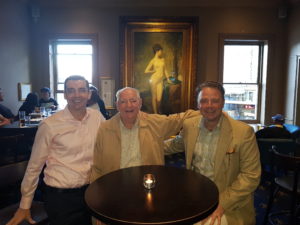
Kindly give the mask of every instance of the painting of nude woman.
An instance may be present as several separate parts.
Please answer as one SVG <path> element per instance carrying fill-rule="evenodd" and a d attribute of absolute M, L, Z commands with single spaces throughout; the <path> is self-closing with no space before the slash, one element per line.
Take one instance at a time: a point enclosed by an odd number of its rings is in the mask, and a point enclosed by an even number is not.
<path fill-rule="evenodd" d="M 187 109 L 195 107 L 195 97 L 196 77 L 198 18 L 192 17 L 165 17 L 161 18 L 137 17 L 120 17 L 120 81 L 121 87 L 130 86 L 139 89 L 143 103 L 142 110 L 149 113 L 168 114 L 185 111 Z"/>
<path fill-rule="evenodd" d="M 181 85 L 182 79 L 181 67 L 182 57 L 182 33 L 171 32 L 169 33 L 152 33 L 136 32 L 135 35 L 134 56 L 135 54 L 134 63 L 134 86 L 140 90 L 144 102 L 143 107 L 145 111 L 156 113 L 166 114 L 180 112 Z"/>

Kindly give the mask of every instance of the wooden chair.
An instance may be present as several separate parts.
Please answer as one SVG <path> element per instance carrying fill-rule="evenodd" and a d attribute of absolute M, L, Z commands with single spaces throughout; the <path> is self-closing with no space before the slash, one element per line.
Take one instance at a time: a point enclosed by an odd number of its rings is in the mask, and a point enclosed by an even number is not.
<path fill-rule="evenodd" d="M 272 168 L 272 180 L 269 199 L 265 216 L 264 221 L 265 225 L 268 221 L 272 224 L 274 224 L 273 217 L 283 214 L 287 214 L 290 215 L 289 224 L 293 224 L 293 225 L 297 224 L 297 205 L 299 206 L 300 185 L 299 168 L 300 170 L 300 157 L 296 157 L 291 154 L 287 154 L 279 153 L 276 149 L 276 147 L 273 147 L 272 152 L 271 162 Z M 291 202 L 290 209 L 288 210 L 270 213 L 274 199 L 280 189 L 290 194 Z"/>
<path fill-rule="evenodd" d="M 28 162 L 29 161 L 21 161 L 23 162 L 19 162 L 3 166 L 0 167 L 0 190 L 6 190 L 17 185 L 18 189 L 20 189 L 20 184 L 22 180 L 25 173 Z M 44 206 L 43 202 L 35 201 L 33 201 L 31 209 L 32 216 L 35 221 L 36 221 L 38 225 L 48 224 L 48 220 L 47 215 L 44 209 Z M 0 225 L 4 225 L 11 219 L 18 208 L 19 207 L 19 203 L 15 203 L 17 204 L 13 204 L 9 205 L 2 209 L 0 209 Z M 27 222 L 24 222 L 20 224 L 23 225 L 28 224 Z"/>

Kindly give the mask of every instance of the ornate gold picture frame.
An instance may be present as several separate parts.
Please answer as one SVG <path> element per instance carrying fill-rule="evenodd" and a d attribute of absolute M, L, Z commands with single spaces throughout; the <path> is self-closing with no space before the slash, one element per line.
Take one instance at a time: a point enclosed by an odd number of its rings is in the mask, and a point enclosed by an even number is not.
<path fill-rule="evenodd" d="M 196 78 L 197 44 L 198 34 L 198 17 L 172 17 L 165 18 L 131 17 L 120 17 L 120 27 L 121 33 L 120 62 L 121 84 L 124 86 L 129 86 L 137 88 L 140 91 L 143 102 L 142 111 L 166 114 L 174 113 L 183 111 L 194 106 Z"/>

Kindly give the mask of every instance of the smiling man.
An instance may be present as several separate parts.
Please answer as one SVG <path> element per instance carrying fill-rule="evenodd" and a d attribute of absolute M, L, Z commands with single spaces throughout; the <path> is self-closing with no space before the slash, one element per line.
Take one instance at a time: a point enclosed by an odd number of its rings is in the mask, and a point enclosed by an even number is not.
<path fill-rule="evenodd" d="M 231 118 L 226 113 L 222 111 L 225 101 L 224 97 L 225 93 L 223 86 L 216 82 L 209 81 L 200 85 L 200 91 L 198 95 L 198 106 L 201 116 L 185 120 L 183 125 L 183 129 L 180 136 L 173 140 L 167 150 L 169 152 L 179 152 L 185 150 L 186 156 L 186 167 L 202 174 L 206 176 L 215 182 L 218 188 L 220 194 L 219 199 L 219 205 L 206 224 L 213 225 L 220 224 L 224 224 L 227 218 L 228 224 L 241 225 L 255 225 L 255 213 L 253 201 L 253 193 L 259 183 L 260 179 L 261 169 L 259 157 L 259 153 L 253 129 L 249 125 Z M 205 224 L 203 221 L 198 224 Z"/>
<path fill-rule="evenodd" d="M 69 77 L 65 80 L 65 91 L 64 96 L 68 103 L 64 110 L 62 110 L 43 120 L 39 126 L 35 139 L 29 163 L 21 187 L 22 197 L 19 208 L 14 216 L 7 225 L 13 225 L 21 223 L 21 221 L 26 220 L 30 223 L 34 223 L 31 217 L 30 209 L 35 190 L 37 186 L 40 174 L 45 164 L 44 175 L 44 181 L 45 185 L 44 192 L 45 208 L 49 218 L 51 225 L 87 225 L 91 224 L 91 218 L 86 209 L 84 202 L 84 192 L 89 182 L 92 162 L 94 145 L 98 129 L 100 124 L 104 119 L 100 112 L 86 107 L 87 102 L 90 97 L 89 85 L 85 78 L 81 76 L 74 75 Z"/>
<path fill-rule="evenodd" d="M 95 147 L 94 158 L 94 164 L 92 168 L 92 181 L 105 174 L 118 169 L 142 165 L 164 165 L 164 160 L 163 141 L 171 136 L 176 134 L 181 128 L 184 119 L 199 114 L 197 111 L 188 111 L 185 113 L 176 114 L 168 116 L 155 114 L 146 114 L 139 111 L 142 105 L 142 100 L 138 91 L 133 88 L 127 87 L 118 91 L 116 95 L 117 100 L 116 103 L 119 113 L 110 119 L 101 124 L 99 130 Z"/>

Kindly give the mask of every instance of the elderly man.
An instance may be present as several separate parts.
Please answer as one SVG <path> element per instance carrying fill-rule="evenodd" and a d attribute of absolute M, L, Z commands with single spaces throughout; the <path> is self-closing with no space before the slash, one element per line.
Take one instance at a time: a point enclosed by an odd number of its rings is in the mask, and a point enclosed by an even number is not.
<path fill-rule="evenodd" d="M 208 177 L 215 182 L 219 190 L 219 204 L 217 208 L 210 217 L 210 222 L 205 224 L 221 224 L 224 218 L 224 213 L 229 225 L 255 225 L 255 214 L 253 200 L 253 193 L 259 183 L 260 179 L 261 169 L 259 157 L 259 153 L 253 129 L 245 123 L 235 120 L 228 116 L 222 109 L 224 105 L 224 88 L 218 82 L 205 82 L 200 87 L 200 91 L 198 97 L 198 105 L 201 115 L 184 121 L 182 133 L 170 143 L 168 150 L 170 152 L 177 152 L 185 150 L 186 156 L 186 167 L 202 174 Z"/>
<path fill-rule="evenodd" d="M 200 114 L 196 111 L 187 111 L 186 113 L 176 114 L 167 117 L 163 115 L 141 113 L 140 110 L 142 103 L 138 90 L 128 87 L 126 87 L 118 91 L 116 95 L 117 101 L 116 103 L 119 113 L 109 120 L 102 123 L 99 129 L 97 140 L 95 145 L 94 160 L 94 164 L 92 168 L 92 181 L 105 174 L 118 169 L 142 165 L 163 165 L 164 163 L 163 141 L 178 132 L 182 126 L 183 119 L 189 116 L 194 116 Z"/>
<path fill-rule="evenodd" d="M 84 202 L 84 193 L 89 181 L 93 155 L 94 144 L 99 126 L 104 119 L 100 112 L 86 107 L 87 102 L 90 97 L 89 85 L 83 76 L 69 76 L 65 81 L 65 91 L 64 96 L 68 103 L 64 110 L 62 110 L 43 120 L 38 129 L 35 139 L 30 160 L 21 187 L 22 197 L 20 206 L 15 215 L 7 225 L 19 224 L 23 220 L 33 223 L 30 212 L 31 203 L 38 183 L 39 175 L 45 164 L 44 176 L 45 188 L 44 192 L 45 208 L 49 218 L 51 225 L 87 225 L 91 224 L 91 218 L 87 211 Z"/>

